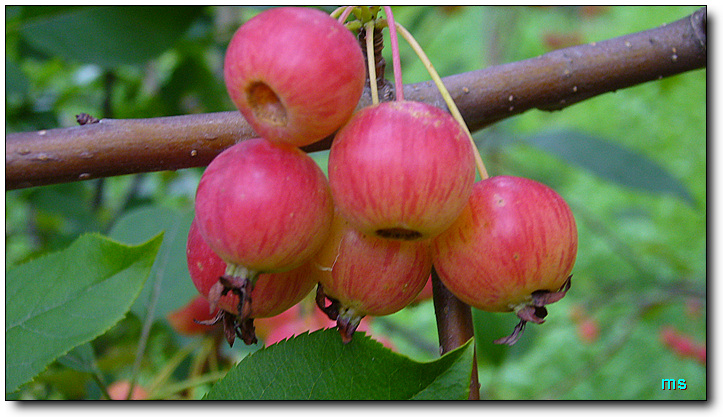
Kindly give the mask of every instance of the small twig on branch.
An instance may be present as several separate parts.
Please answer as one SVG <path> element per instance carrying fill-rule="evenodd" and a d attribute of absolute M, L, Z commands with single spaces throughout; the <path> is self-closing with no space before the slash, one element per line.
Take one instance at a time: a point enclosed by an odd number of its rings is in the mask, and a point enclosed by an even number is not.
<path fill-rule="evenodd" d="M 448 77 L 443 80 L 470 129 L 474 131 L 506 118 L 534 108 L 551 111 L 558 110 L 600 94 L 705 67 L 707 62 L 706 43 L 706 9 L 702 8 L 690 16 L 657 28 L 604 41 L 557 50 L 539 57 Z M 6 190 L 111 176 L 206 166 L 220 151 L 240 141 L 255 135 L 239 112 L 228 112 L 146 119 L 103 119 L 98 123 L 72 127 L 11 134 L 6 135 Z M 443 99 L 432 82 L 404 86 L 405 99 L 425 102 L 446 108 Z M 328 149 L 331 143 L 330 137 L 303 149 L 310 151 Z M 359 107 L 370 105 L 370 97 L 364 96 L 360 102 Z"/>

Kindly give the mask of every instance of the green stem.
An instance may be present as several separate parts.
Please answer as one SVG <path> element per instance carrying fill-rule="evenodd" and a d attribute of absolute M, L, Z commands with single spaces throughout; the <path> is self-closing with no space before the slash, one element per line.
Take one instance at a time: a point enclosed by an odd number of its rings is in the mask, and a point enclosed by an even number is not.
<path fill-rule="evenodd" d="M 329 14 L 331 18 L 337 19 L 339 18 L 341 14 L 348 6 L 340 6 L 335 9 Z"/>
<path fill-rule="evenodd" d="M 175 384 L 168 385 L 165 390 L 157 392 L 152 395 L 149 395 L 149 400 L 153 400 L 168 399 L 174 394 L 190 388 L 194 388 L 200 386 L 200 385 L 217 381 L 222 378 L 227 374 L 227 371 L 221 371 L 217 372 L 209 373 L 196 377 L 187 379 Z"/>
<path fill-rule="evenodd" d="M 410 33 L 400 24 L 396 23 L 395 25 L 401 35 L 415 52 L 429 73 L 448 107 L 453 117 L 460 123 L 467 135 L 472 145 L 474 152 L 475 162 L 481 178 L 483 180 L 489 177 L 486 169 L 473 138 L 463 118 L 449 92 L 442 81 L 431 62 L 421 47 Z M 390 27 L 395 22 L 387 21 Z"/>
<path fill-rule="evenodd" d="M 158 391 L 161 386 L 167 381 L 176 369 L 181 364 L 184 359 L 200 346 L 203 339 L 199 338 L 178 351 L 176 353 L 166 364 L 161 370 L 149 387 L 150 395 Z"/>
<path fill-rule="evenodd" d="M 375 24 L 373 19 L 365 24 L 366 46 L 368 69 L 368 75 L 371 92 L 372 104 L 375 105 L 379 103 L 379 97 L 378 93 L 374 51 L 374 32 Z"/>
<path fill-rule="evenodd" d="M 126 399 L 130 400 L 140 372 L 141 364 L 150 335 L 152 325 L 154 321 L 154 315 L 161 292 L 161 284 L 167 267 L 169 263 L 170 251 L 165 254 L 162 260 L 157 260 L 159 266 L 155 274 L 155 280 L 153 284 L 153 288 L 151 294 L 147 307 L 146 314 L 140 336 L 131 375 L 129 391 Z M 175 237 L 178 231 L 174 229 L 172 233 L 169 234 L 168 238 L 171 242 Z"/>
<path fill-rule="evenodd" d="M 105 382 L 100 371 L 94 366 L 95 368 L 91 374 L 92 379 L 95 381 L 99 389 L 100 389 L 102 398 L 110 400 L 110 395 L 108 391 L 108 387 Z"/>
<path fill-rule="evenodd" d="M 202 377 L 204 369 L 206 366 L 210 373 L 218 372 L 218 364 L 216 357 L 221 335 L 220 333 L 216 333 L 204 338 L 200 350 L 194 357 L 190 367 L 189 378 L 187 379 L 196 379 Z M 195 398 L 195 386 L 193 387 L 189 387 L 189 398 Z"/>
<path fill-rule="evenodd" d="M 395 25 L 393 14 L 390 6 L 383 6 L 386 16 L 390 33 L 391 48 L 393 65 L 393 69 L 395 84 L 396 101 L 403 101 L 404 99 L 403 85 L 398 41 L 397 30 L 398 24 Z"/>

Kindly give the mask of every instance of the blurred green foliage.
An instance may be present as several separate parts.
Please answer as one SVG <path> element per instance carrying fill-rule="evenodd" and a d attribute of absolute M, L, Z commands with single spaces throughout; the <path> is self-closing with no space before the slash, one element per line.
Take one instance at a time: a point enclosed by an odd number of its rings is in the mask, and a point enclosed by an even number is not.
<path fill-rule="evenodd" d="M 579 251 L 571 292 L 551 309 L 545 325 L 529 325 L 521 341 L 513 347 L 493 345 L 492 340 L 507 335 L 516 321 L 513 316 L 474 311 L 482 398 L 491 399 L 707 399 L 706 363 L 677 354 L 662 341 L 661 331 L 670 326 L 703 346 L 707 340 L 707 168 L 706 69 L 702 69 L 593 98 L 558 112 L 530 111 L 474 134 L 489 173 L 527 176 L 544 182 L 560 192 L 573 208 L 579 227 Z M 221 79 L 224 49 L 235 29 L 261 9 L 225 6 L 154 8 L 47 6 L 7 6 L 6 11 L 6 133 L 75 125 L 75 115 L 84 112 L 98 117 L 133 118 L 232 110 Z M 201 398 L 225 364 L 213 363 L 199 371 L 211 345 L 173 333 L 163 316 L 186 303 L 195 295 L 186 272 L 182 236 L 189 224 L 195 189 L 202 169 L 143 174 L 6 192 L 6 269 L 67 246 L 84 232 L 102 232 L 132 245 L 169 228 L 181 237 L 165 242 L 144 292 L 125 319 L 94 342 L 88 352 L 98 369 L 94 378 L 60 360 L 10 398 L 58 399 L 101 398 L 99 387 L 124 378 L 150 388 L 161 398 Z M 396 6 L 394 17 L 415 35 L 442 76 L 534 57 L 556 48 L 612 38 L 680 19 L 696 11 L 695 7 L 621 7 L 599 6 L 554 7 Z M 436 331 L 431 301 L 373 321 L 372 331 L 390 340 L 401 353 L 423 361 L 436 358 Z M 410 49 L 401 43 L 404 83 L 427 81 L 429 77 Z M 236 346 L 223 351 L 232 363 L 258 347 Z M 686 390 L 661 390 L 661 379 L 686 379 Z M 635 174 L 640 165 L 657 174 L 644 181 Z M 161 290 L 175 281 L 183 282 L 174 292 Z M 386 47 L 387 75 L 391 80 L 391 55 Z M 313 155 L 323 167 L 327 153 Z M 577 140 L 574 153 L 562 144 Z"/>

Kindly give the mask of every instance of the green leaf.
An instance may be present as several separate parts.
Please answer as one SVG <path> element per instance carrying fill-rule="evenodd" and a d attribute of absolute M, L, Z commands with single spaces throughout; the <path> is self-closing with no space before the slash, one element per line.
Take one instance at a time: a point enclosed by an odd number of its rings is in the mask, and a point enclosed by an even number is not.
<path fill-rule="evenodd" d="M 471 341 L 434 361 L 422 363 L 393 352 L 369 337 L 358 332 L 349 344 L 343 344 L 335 328 L 306 333 L 259 350 L 244 358 L 221 380 L 215 384 L 204 399 L 217 400 L 398 400 L 417 399 L 421 400 L 464 399 L 468 397 L 474 349 Z"/>
<path fill-rule="evenodd" d="M 164 240 L 159 250 L 151 272 L 151 278 L 144 287 L 131 309 L 138 317 L 144 317 L 147 313 L 148 304 L 154 297 L 154 292 L 158 291 L 153 313 L 156 318 L 161 318 L 186 304 L 197 292 L 189 275 L 186 258 L 186 243 L 188 234 L 193 217 L 193 211 L 179 211 L 162 207 L 150 206 L 133 210 L 123 215 L 114 225 L 108 236 L 113 239 L 131 244 L 136 244 L 143 242 L 160 233 L 164 233 Z"/>
<path fill-rule="evenodd" d="M 58 363 L 77 371 L 87 373 L 91 373 L 97 370 L 94 348 L 90 343 L 86 343 L 76 347 L 66 354 L 58 358 Z"/>
<path fill-rule="evenodd" d="M 34 47 L 49 54 L 84 63 L 92 63 L 107 67 L 113 67 L 123 64 L 136 64 L 145 62 L 170 48 L 188 29 L 193 21 L 201 14 L 203 9 L 197 6 L 94 6 L 69 9 L 62 9 L 57 13 L 41 15 L 28 21 L 21 27 L 20 32 L 24 39 Z"/>
<path fill-rule="evenodd" d="M 525 138 L 526 141 L 571 163 L 591 171 L 601 177 L 621 185 L 656 193 L 670 193 L 692 204 L 693 198 L 684 184 L 675 178 L 664 168 L 646 156 L 621 147 L 614 143 L 580 132 L 569 130 L 564 131 L 546 132 Z"/>
<path fill-rule="evenodd" d="M 515 320 L 516 316 L 509 314 L 504 314 L 484 312 L 473 308 L 472 310 L 474 327 L 474 333 L 476 336 L 478 362 L 483 365 L 489 364 L 495 366 L 499 366 L 506 360 L 510 350 L 510 346 L 492 343 L 496 339 L 507 336 L 511 333 L 518 320 Z"/>
<path fill-rule="evenodd" d="M 538 325 L 528 324 L 521 339 L 513 346 L 495 344 L 494 340 L 510 335 L 520 319 L 513 313 L 487 312 L 472 308 L 474 331 L 476 338 L 477 359 L 480 366 L 500 367 L 515 357 L 524 354 L 529 350 L 533 348 L 538 330 Z"/>
<path fill-rule="evenodd" d="M 16 96 L 17 100 L 22 100 L 27 96 L 29 89 L 29 83 L 28 79 L 18 64 L 13 59 L 6 57 L 5 65 L 6 87 L 6 95 L 9 97 Z"/>
<path fill-rule="evenodd" d="M 222 80 L 216 76 L 204 61 L 205 56 L 197 54 L 186 58 L 176 66 L 170 79 L 160 90 L 165 103 L 169 103 L 173 107 L 169 110 L 169 114 L 182 114 L 204 112 L 222 111 L 228 109 L 229 104 L 227 99 L 228 95 Z"/>
<path fill-rule="evenodd" d="M 52 362 L 72 349 L 93 339 L 102 334 L 123 318 L 138 295 L 148 276 L 154 259 L 162 240 L 162 236 L 158 236 L 144 244 L 137 246 L 127 246 L 95 234 L 87 234 L 80 237 L 65 250 L 47 255 L 7 271 L 6 284 L 6 393 L 12 392 L 42 371 Z"/>
<path fill-rule="evenodd" d="M 68 5 L 43 5 L 39 6 L 19 6 L 22 18 L 26 20 L 43 17 L 48 17 L 68 12 L 82 7 L 84 6 Z"/>

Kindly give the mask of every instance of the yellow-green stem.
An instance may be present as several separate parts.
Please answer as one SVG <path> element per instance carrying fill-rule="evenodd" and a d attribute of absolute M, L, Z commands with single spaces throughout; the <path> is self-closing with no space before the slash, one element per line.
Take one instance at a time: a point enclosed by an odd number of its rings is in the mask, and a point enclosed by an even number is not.
<path fill-rule="evenodd" d="M 364 25 L 366 37 L 366 46 L 368 69 L 370 88 L 371 90 L 372 104 L 375 105 L 379 103 L 379 99 L 376 78 L 375 60 L 374 51 L 374 31 L 375 25 L 373 19 Z"/>
<path fill-rule="evenodd" d="M 473 148 L 476 166 L 482 180 L 490 177 L 486 169 L 473 138 L 462 116 L 452 98 L 432 64 L 421 47 L 410 33 L 399 23 L 395 23 L 395 25 L 401 35 L 418 56 L 429 73 L 448 107 L 453 117 L 461 124 L 469 139 Z"/>
<path fill-rule="evenodd" d="M 168 384 L 165 388 L 149 395 L 149 400 L 162 400 L 169 399 L 171 396 L 184 390 L 197 387 L 201 385 L 215 382 L 226 376 L 227 371 L 221 371 L 219 372 L 213 372 L 190 378 L 174 384 Z"/>
<path fill-rule="evenodd" d="M 150 395 L 152 395 L 159 390 L 162 385 L 167 381 L 176 369 L 188 355 L 199 347 L 202 339 L 198 339 L 196 340 L 177 352 L 166 364 L 161 370 L 148 388 Z"/>
<path fill-rule="evenodd" d="M 217 339 L 216 335 L 211 335 L 202 338 L 202 344 L 200 349 L 194 357 L 190 367 L 189 378 L 193 379 L 197 378 L 203 374 L 203 368 L 207 363 L 211 373 L 217 371 L 215 358 L 217 349 Z M 190 398 L 194 398 L 195 387 L 189 388 Z"/>

